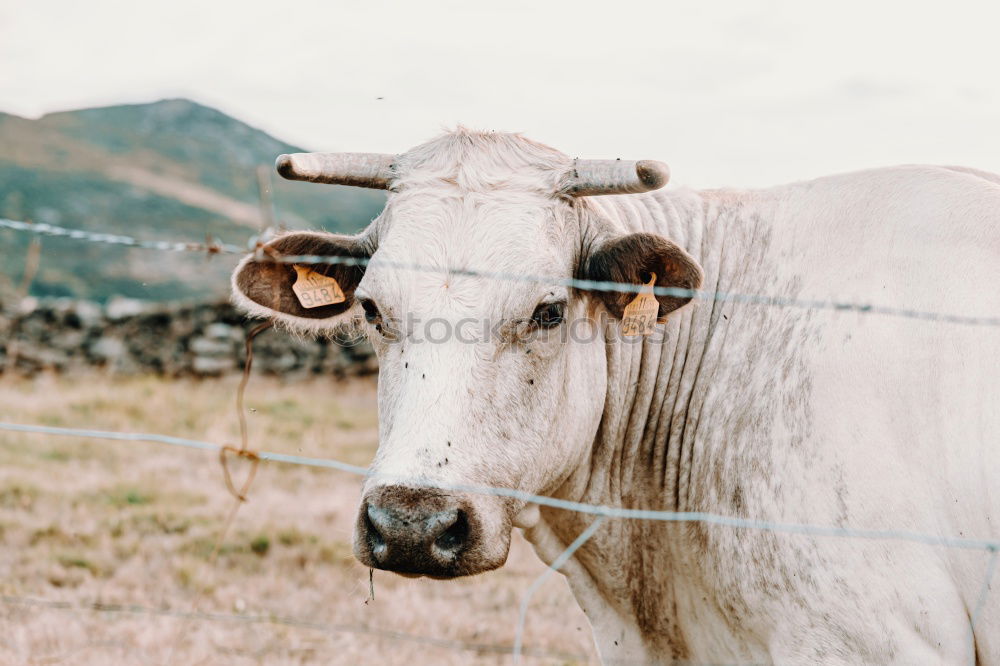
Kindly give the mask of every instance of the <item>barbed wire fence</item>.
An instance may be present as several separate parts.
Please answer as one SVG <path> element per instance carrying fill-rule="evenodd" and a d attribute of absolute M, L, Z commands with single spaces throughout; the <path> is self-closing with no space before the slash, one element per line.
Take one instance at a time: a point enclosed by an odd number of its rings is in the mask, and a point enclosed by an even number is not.
<path fill-rule="evenodd" d="M 551 575 L 567 563 L 607 520 L 623 519 L 705 524 L 740 529 L 762 530 L 813 537 L 842 538 L 907 542 L 929 546 L 982 551 L 989 556 L 977 600 L 969 622 L 973 629 L 985 610 L 1000 555 L 1000 540 L 945 536 L 893 529 L 866 529 L 748 519 L 702 512 L 646 510 L 582 503 L 500 487 L 437 483 L 430 487 L 437 489 L 510 498 L 537 505 L 592 515 L 594 519 L 527 588 L 520 605 L 513 646 L 445 639 L 360 625 L 322 623 L 278 615 L 256 615 L 201 612 L 195 606 L 191 611 L 151 608 L 142 605 L 69 602 L 0 594 L 0 603 L 13 606 L 40 607 L 77 612 L 93 612 L 176 617 L 185 620 L 281 624 L 330 633 L 357 633 L 463 651 L 511 655 L 515 665 L 524 656 L 564 659 L 586 659 L 585 655 L 525 646 L 523 639 L 530 602 L 537 589 Z M 431 272 L 516 282 L 545 282 L 584 291 L 638 293 L 650 289 L 642 285 L 549 276 L 447 268 L 334 255 L 283 255 L 261 251 L 270 234 L 269 228 L 250 238 L 244 247 L 209 238 L 203 242 L 143 240 L 129 236 L 0 218 L 0 228 L 35 234 L 63 237 L 80 241 L 156 251 L 242 255 L 253 252 L 256 261 L 300 264 L 363 266 L 370 264 L 402 271 Z M 216 454 L 222 467 L 227 488 L 236 501 L 212 550 L 214 559 L 240 504 L 246 500 L 253 474 L 238 489 L 231 479 L 226 461 L 229 454 L 250 459 L 255 472 L 257 463 L 274 463 L 329 469 L 365 477 L 369 469 L 338 460 L 250 449 L 243 407 L 243 393 L 250 375 L 253 336 L 266 325 L 251 330 L 247 342 L 247 361 L 236 401 L 242 444 L 238 447 L 156 433 L 110 431 L 0 422 L 1 431 L 102 440 L 136 442 L 191 448 Z M 895 317 L 966 326 L 1000 328 L 1000 316 L 973 316 L 848 301 L 803 299 L 753 294 L 660 287 L 651 290 L 657 295 L 762 306 L 858 313 L 862 315 Z"/>

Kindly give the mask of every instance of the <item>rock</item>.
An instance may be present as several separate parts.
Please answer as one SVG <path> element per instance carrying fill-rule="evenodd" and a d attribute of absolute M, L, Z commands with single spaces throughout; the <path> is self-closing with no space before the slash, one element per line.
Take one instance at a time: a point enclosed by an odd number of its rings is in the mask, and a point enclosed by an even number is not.
<path fill-rule="evenodd" d="M 117 298 L 103 308 L 96 303 L 63 299 L 46 300 L 28 299 L 0 312 L 0 371 L 30 374 L 46 369 L 67 372 L 90 365 L 103 366 L 116 373 L 150 373 L 170 376 L 193 375 L 217 375 L 239 371 L 245 361 L 245 336 L 260 321 L 249 319 L 229 303 L 175 304 L 152 304 L 133 299 Z M 377 373 L 377 364 L 373 351 L 366 341 L 315 339 L 293 336 L 280 330 L 270 330 L 261 334 L 254 342 L 255 372 L 282 375 L 296 374 L 365 375 Z"/>
<path fill-rule="evenodd" d="M 107 363 L 111 363 L 123 358 L 127 354 L 127 349 L 123 341 L 119 339 L 110 337 L 102 337 L 92 342 L 89 348 L 90 355 L 96 359 Z"/>
<path fill-rule="evenodd" d="M 22 343 L 16 348 L 18 365 L 25 365 L 34 370 L 42 369 L 51 370 L 64 370 L 69 363 L 69 355 L 58 348 L 52 348 L 35 345 L 26 345 Z"/>
<path fill-rule="evenodd" d="M 27 315 L 33 312 L 38 307 L 39 303 L 38 299 L 34 297 L 28 296 L 21 299 L 18 305 L 18 312 L 23 315 Z"/>
<path fill-rule="evenodd" d="M 242 332 L 234 327 L 224 323 L 214 323 L 205 327 L 204 333 L 205 337 L 218 340 L 233 339 L 242 339 Z"/>
<path fill-rule="evenodd" d="M 192 363 L 192 369 L 195 374 L 202 375 L 220 375 L 228 371 L 235 369 L 235 359 L 231 357 L 217 357 L 195 356 Z"/>
<path fill-rule="evenodd" d="M 90 301 L 75 301 L 75 313 L 84 328 L 93 328 L 101 325 L 102 313 L 102 309 L 98 304 Z"/>
<path fill-rule="evenodd" d="M 148 306 L 146 302 L 135 299 L 116 296 L 109 301 L 105 307 L 105 314 L 110 321 L 118 321 L 147 312 Z"/>
<path fill-rule="evenodd" d="M 68 326 L 50 336 L 50 344 L 54 347 L 71 354 L 84 351 L 84 346 L 85 332 L 75 327 Z"/>
<path fill-rule="evenodd" d="M 295 370 L 299 364 L 296 355 L 290 352 L 285 352 L 279 355 L 269 354 L 259 355 L 255 353 L 254 367 L 262 372 L 274 374 L 281 374 Z"/>
<path fill-rule="evenodd" d="M 192 340 L 189 346 L 190 350 L 198 355 L 226 355 L 233 356 L 233 344 L 227 340 L 212 339 L 211 337 L 200 337 Z"/>

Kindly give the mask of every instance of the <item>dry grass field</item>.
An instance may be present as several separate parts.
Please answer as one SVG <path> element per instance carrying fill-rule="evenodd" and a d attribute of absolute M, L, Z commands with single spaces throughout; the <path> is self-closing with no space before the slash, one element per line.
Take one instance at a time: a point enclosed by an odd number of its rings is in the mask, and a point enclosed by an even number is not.
<path fill-rule="evenodd" d="M 369 598 L 369 572 L 353 559 L 350 542 L 360 478 L 335 471 L 272 463 L 263 465 L 212 566 L 208 559 L 234 500 L 226 491 L 216 454 L 161 445 L 0 432 L 0 664 L 509 664 L 520 600 L 531 581 L 545 569 L 523 539 L 516 535 L 509 563 L 499 571 L 454 582 L 406 579 L 383 572 L 374 573 L 374 600 Z M 117 379 L 94 375 L 74 378 L 43 376 L 31 380 L 7 378 L 0 381 L 0 420 L 57 426 L 161 433 L 238 445 L 234 400 L 238 378 L 201 381 L 143 378 Z M 316 379 L 289 383 L 255 376 L 246 391 L 251 447 L 338 459 L 365 466 L 378 440 L 373 381 L 336 382 Z M 589 629 L 561 576 L 552 576 L 533 598 L 526 629 L 527 664 L 555 664 L 595 662 Z M 235 464 L 234 476 L 241 479 L 246 470 Z"/>

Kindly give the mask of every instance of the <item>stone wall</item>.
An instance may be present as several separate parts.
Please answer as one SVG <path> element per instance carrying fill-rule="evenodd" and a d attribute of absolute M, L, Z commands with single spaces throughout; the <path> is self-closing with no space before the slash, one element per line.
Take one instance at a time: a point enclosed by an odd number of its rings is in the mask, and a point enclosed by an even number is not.
<path fill-rule="evenodd" d="M 43 371 L 67 372 L 90 367 L 103 367 L 112 372 L 125 374 L 152 373 L 168 376 L 196 375 L 207 376 L 241 371 L 245 360 L 245 335 L 261 320 L 249 320 L 229 303 L 185 304 L 154 304 L 128 299 L 112 299 L 105 307 L 94 302 L 63 299 L 39 302 L 29 297 L 15 307 L 0 308 L 0 373 L 28 375 Z M 299 338 L 273 328 L 258 335 L 254 343 L 254 371 L 273 374 L 300 374 L 365 375 L 377 372 L 377 363 L 368 342 L 317 340 Z"/>

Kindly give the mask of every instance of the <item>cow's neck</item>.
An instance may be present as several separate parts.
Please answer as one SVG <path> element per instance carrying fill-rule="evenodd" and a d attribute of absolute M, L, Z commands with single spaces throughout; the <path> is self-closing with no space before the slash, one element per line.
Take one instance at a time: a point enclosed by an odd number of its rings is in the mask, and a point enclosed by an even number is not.
<path fill-rule="evenodd" d="M 602 419 L 588 460 L 559 493 L 575 500 L 624 506 L 683 511 L 690 508 L 688 477 L 695 453 L 689 445 L 699 418 L 705 384 L 702 377 L 705 354 L 713 338 L 727 329 L 721 301 L 698 299 L 669 318 L 664 331 L 639 340 L 626 339 L 607 344 L 608 386 Z M 705 292 L 728 291 L 742 282 L 740 273 L 745 271 L 747 251 L 766 230 L 759 228 L 758 216 L 744 214 L 745 195 L 682 191 L 658 196 L 609 197 L 599 203 L 605 214 L 617 217 L 628 231 L 646 231 L 662 234 L 685 248 L 703 266 Z M 615 337 L 617 323 L 609 322 L 609 338 Z M 739 261 L 727 260 L 731 256 L 741 257 Z"/>
<path fill-rule="evenodd" d="M 694 504 L 691 479 L 698 476 L 700 450 L 695 435 L 708 384 L 701 376 L 712 340 L 726 331 L 723 309 L 717 301 L 699 300 L 669 318 L 667 335 L 645 340 L 642 344 L 608 344 L 608 389 L 603 415 L 590 456 L 556 493 L 560 497 L 594 504 L 673 511 L 689 510 Z M 579 601 L 593 623 L 598 643 L 614 647 L 618 658 L 662 659 L 666 653 L 682 659 L 686 652 L 673 615 L 662 611 L 674 602 L 669 551 L 645 545 L 662 541 L 664 530 L 684 530 L 686 526 L 640 521 L 609 520 L 564 569 Z M 686 249 L 704 267 L 704 291 L 727 291 L 741 284 L 748 248 L 766 244 L 766 229 L 758 229 L 760 216 L 745 214 L 746 200 L 740 195 L 677 192 L 660 196 L 610 197 L 598 204 L 604 213 L 618 217 L 628 230 L 661 233 Z M 543 510 L 543 522 L 528 535 L 543 559 L 551 560 L 595 518 L 591 515 Z M 655 594 L 644 586 L 636 571 L 657 571 Z"/>

